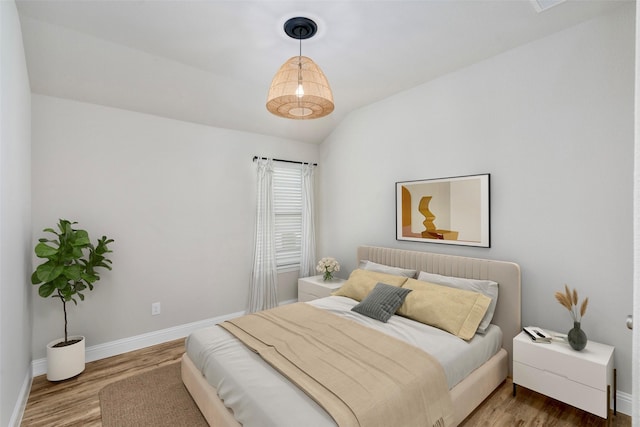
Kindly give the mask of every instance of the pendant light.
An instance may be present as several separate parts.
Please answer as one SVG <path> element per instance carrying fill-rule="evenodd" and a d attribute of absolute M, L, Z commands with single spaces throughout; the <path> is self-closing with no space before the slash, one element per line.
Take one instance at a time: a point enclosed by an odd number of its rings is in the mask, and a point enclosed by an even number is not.
<path fill-rule="evenodd" d="M 307 39 L 315 35 L 317 31 L 317 25 L 313 20 L 303 17 L 296 17 L 288 20 L 284 25 L 284 30 L 287 35 L 299 41 L 299 55 L 291 58 L 284 63 L 273 78 L 269 91 L 266 106 L 269 111 L 278 116 L 291 119 L 311 119 L 323 117 L 331 113 L 334 109 L 333 96 L 328 81 L 318 65 L 311 59 L 301 55 L 301 43 L 303 39 Z"/>

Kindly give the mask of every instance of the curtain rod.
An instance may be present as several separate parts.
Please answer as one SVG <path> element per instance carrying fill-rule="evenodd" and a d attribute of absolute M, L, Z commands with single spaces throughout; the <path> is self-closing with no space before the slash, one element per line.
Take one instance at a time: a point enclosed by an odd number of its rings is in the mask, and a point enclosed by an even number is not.
<path fill-rule="evenodd" d="M 310 164 L 313 166 L 317 166 L 317 163 L 312 163 L 297 161 L 290 160 L 276 159 L 272 159 L 273 161 L 289 163 L 300 164 Z M 253 159 L 254 163 L 257 159 L 261 159 L 265 160 L 269 159 L 265 157 L 254 156 Z"/>

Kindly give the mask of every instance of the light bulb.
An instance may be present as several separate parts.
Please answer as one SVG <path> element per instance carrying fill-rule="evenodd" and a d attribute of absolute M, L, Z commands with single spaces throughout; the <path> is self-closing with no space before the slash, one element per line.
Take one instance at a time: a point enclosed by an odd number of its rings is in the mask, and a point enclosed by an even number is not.
<path fill-rule="evenodd" d="M 299 83 L 297 88 L 295 92 L 295 93 L 298 98 L 302 98 L 304 95 L 304 91 L 302 83 Z"/>

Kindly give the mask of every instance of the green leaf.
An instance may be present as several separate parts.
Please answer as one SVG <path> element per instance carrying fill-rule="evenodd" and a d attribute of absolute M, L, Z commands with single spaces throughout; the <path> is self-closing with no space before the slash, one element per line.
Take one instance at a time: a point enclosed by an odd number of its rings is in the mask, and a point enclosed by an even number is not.
<path fill-rule="evenodd" d="M 109 260 L 105 260 L 104 262 L 100 262 L 95 264 L 95 267 L 101 267 L 105 268 L 109 270 L 112 270 L 112 268 L 109 264 L 111 263 Z M 108 265 L 107 262 L 109 263 Z"/>
<path fill-rule="evenodd" d="M 43 282 L 39 279 L 37 275 L 37 271 L 34 271 L 31 276 L 31 283 L 34 285 L 36 285 Z"/>
<path fill-rule="evenodd" d="M 39 287 L 38 292 L 41 297 L 46 298 L 50 296 L 55 290 L 55 286 L 51 283 L 45 283 Z"/>
<path fill-rule="evenodd" d="M 95 253 L 99 255 L 103 255 L 103 254 L 112 252 L 108 247 L 107 245 L 115 241 L 113 239 L 109 239 L 108 240 L 106 236 L 102 236 L 102 238 L 98 240 L 98 244 L 95 250 Z"/>
<path fill-rule="evenodd" d="M 72 264 L 72 265 L 65 267 L 63 274 L 67 279 L 72 280 L 80 280 L 84 269 L 81 265 L 76 264 Z"/>
<path fill-rule="evenodd" d="M 77 230 L 75 233 L 74 239 L 72 243 L 73 246 L 83 246 L 83 247 L 91 244 L 87 231 L 83 230 Z"/>
<path fill-rule="evenodd" d="M 37 276 L 40 281 L 45 283 L 50 282 L 56 279 L 63 271 L 65 267 L 53 264 L 49 261 L 37 267 L 36 272 Z"/>
<path fill-rule="evenodd" d="M 68 258 L 73 259 L 79 259 L 83 256 L 82 247 L 78 246 L 74 246 L 71 248 L 70 257 Z"/>
<path fill-rule="evenodd" d="M 56 278 L 56 279 L 52 281 L 53 285 L 59 290 L 64 293 L 67 293 L 71 291 L 71 287 L 69 281 L 63 276 L 65 275 L 61 275 Z"/>
<path fill-rule="evenodd" d="M 71 301 L 73 296 L 73 291 L 71 287 L 69 286 L 66 287 L 58 288 L 59 291 L 65 301 Z"/>
<path fill-rule="evenodd" d="M 35 246 L 35 253 L 37 257 L 42 258 L 50 258 L 58 254 L 58 248 L 57 248 L 50 246 L 43 242 L 40 243 Z"/>
<path fill-rule="evenodd" d="M 99 280 L 99 277 L 96 273 L 92 274 L 88 272 L 87 272 L 82 275 L 82 279 L 86 281 L 87 283 L 91 284 Z"/>
<path fill-rule="evenodd" d="M 73 230 L 72 229 L 71 224 L 68 220 L 60 219 L 58 226 L 62 234 L 71 234 Z"/>

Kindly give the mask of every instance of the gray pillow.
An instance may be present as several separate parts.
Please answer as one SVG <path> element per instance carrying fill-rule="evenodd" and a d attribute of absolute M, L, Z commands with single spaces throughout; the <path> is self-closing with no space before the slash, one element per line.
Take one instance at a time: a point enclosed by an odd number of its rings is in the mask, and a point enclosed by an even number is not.
<path fill-rule="evenodd" d="M 389 285 L 378 282 L 371 292 L 359 303 L 352 308 L 351 310 L 382 322 L 386 323 L 389 319 L 403 303 L 407 295 L 412 290 L 404 288 Z"/>

